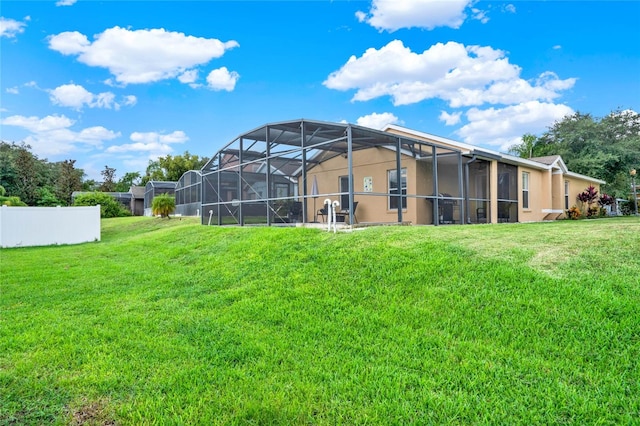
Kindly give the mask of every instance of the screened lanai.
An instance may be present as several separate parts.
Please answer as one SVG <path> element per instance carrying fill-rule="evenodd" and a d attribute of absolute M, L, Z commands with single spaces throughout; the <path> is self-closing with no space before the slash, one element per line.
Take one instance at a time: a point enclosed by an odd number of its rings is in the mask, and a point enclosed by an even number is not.
<path fill-rule="evenodd" d="M 372 223 L 451 224 L 488 222 L 490 206 L 488 160 L 473 156 L 463 156 L 460 150 L 449 146 L 349 124 L 304 120 L 295 120 L 264 125 L 241 135 L 218 151 L 202 169 L 202 223 L 206 225 L 267 225 L 323 222 L 327 218 L 323 208 L 326 200 L 339 202 L 339 219 L 350 225 Z"/>
<path fill-rule="evenodd" d="M 152 201 L 157 195 L 166 194 L 173 196 L 175 195 L 176 182 L 162 181 L 150 181 L 145 184 L 144 203 L 144 216 L 152 216 Z"/>
<path fill-rule="evenodd" d="M 202 178 L 200 170 L 189 170 L 182 175 L 178 181 L 175 188 L 175 198 L 176 206 L 175 213 L 182 216 L 199 216 L 201 207 L 201 184 Z"/>

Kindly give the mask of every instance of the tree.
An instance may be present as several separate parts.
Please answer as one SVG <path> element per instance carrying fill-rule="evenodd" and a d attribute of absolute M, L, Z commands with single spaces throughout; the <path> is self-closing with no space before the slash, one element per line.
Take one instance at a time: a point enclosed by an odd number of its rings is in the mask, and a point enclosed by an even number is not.
<path fill-rule="evenodd" d="M 91 206 L 100 205 L 102 218 L 111 218 L 116 217 L 131 216 L 131 212 L 124 207 L 111 196 L 102 192 L 91 192 L 93 193 L 82 194 L 76 197 L 74 204 L 76 206 Z"/>
<path fill-rule="evenodd" d="M 0 145 L 0 184 L 6 188 L 7 192 L 13 196 L 18 197 L 28 205 L 35 205 L 38 198 L 38 188 L 46 184 L 50 174 L 45 161 L 39 160 L 35 155 L 30 152 L 30 146 L 24 143 L 19 144 L 2 142 Z"/>
<path fill-rule="evenodd" d="M 513 145 L 509 148 L 509 152 L 521 158 L 525 158 L 529 159 L 533 157 L 534 148 L 537 140 L 536 136 L 529 133 L 527 133 L 522 136 L 522 142 L 519 144 Z"/>
<path fill-rule="evenodd" d="M 116 170 L 115 168 L 111 168 L 105 165 L 105 169 L 100 172 L 104 179 L 102 183 L 98 189 L 102 192 L 115 192 L 115 174 Z"/>
<path fill-rule="evenodd" d="M 39 197 L 36 203 L 39 206 L 56 206 L 64 204 L 62 201 L 58 199 L 50 187 L 41 187 L 38 191 Z"/>
<path fill-rule="evenodd" d="M 152 213 L 155 215 L 159 215 L 164 218 L 165 217 L 170 218 L 170 214 L 174 212 L 175 208 L 175 198 L 167 194 L 162 194 L 155 197 L 152 201 Z"/>
<path fill-rule="evenodd" d="M 139 172 L 128 172 L 115 184 L 115 191 L 120 192 L 128 192 L 131 187 L 135 185 L 139 185 L 141 180 L 141 176 Z"/>
<path fill-rule="evenodd" d="M 69 159 L 58 163 L 58 176 L 55 183 L 54 195 L 65 204 L 63 205 L 70 205 L 72 200 L 72 193 L 75 191 L 80 191 L 82 188 L 82 179 L 84 172 L 74 167 L 76 160 Z"/>
<path fill-rule="evenodd" d="M 146 184 L 149 180 L 166 181 L 178 181 L 183 174 L 190 170 L 200 170 L 209 160 L 208 158 L 190 154 L 187 150 L 183 155 L 161 157 L 154 161 L 149 161 L 145 175 L 142 179 L 142 184 Z"/>
<path fill-rule="evenodd" d="M 584 114 L 577 112 L 557 122 L 535 141 L 533 152 L 533 156 L 560 155 L 571 171 L 595 177 L 608 182 L 603 188 L 611 195 L 625 198 L 628 194 L 629 182 L 628 171 L 640 164 L 640 114 L 629 110 L 622 111 L 617 110 L 600 119 L 595 118 L 589 114 Z"/>

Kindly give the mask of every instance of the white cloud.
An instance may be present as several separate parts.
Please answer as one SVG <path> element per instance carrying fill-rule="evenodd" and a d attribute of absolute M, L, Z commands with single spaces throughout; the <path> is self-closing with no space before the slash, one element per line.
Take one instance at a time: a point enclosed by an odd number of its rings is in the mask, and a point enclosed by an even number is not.
<path fill-rule="evenodd" d="M 445 111 L 441 111 L 439 118 L 440 121 L 444 121 L 447 126 L 456 125 L 460 123 L 461 122 L 461 118 L 462 112 L 448 113 Z"/>
<path fill-rule="evenodd" d="M 198 76 L 198 71 L 196 70 L 188 70 L 181 74 L 178 78 L 179 81 L 186 84 L 193 83 L 197 80 Z"/>
<path fill-rule="evenodd" d="M 507 12 L 514 13 L 516 13 L 516 9 L 515 5 L 511 4 L 507 4 L 504 8 Z"/>
<path fill-rule="evenodd" d="M 352 56 L 338 71 L 332 72 L 323 83 L 327 88 L 345 91 L 356 89 L 352 101 L 366 101 L 384 96 L 390 96 L 396 106 L 416 103 L 428 99 L 441 99 L 449 103 L 450 107 L 478 106 L 484 103 L 499 104 L 513 104 L 536 100 L 550 101 L 560 96 L 558 91 L 570 88 L 575 84 L 575 79 L 559 80 L 555 73 L 543 73 L 535 84 L 520 78 L 521 67 L 510 63 L 504 52 L 490 47 L 468 46 L 454 42 L 438 43 L 421 53 L 414 53 L 399 40 L 395 40 L 379 49 L 370 48 L 360 57 Z"/>
<path fill-rule="evenodd" d="M 19 94 L 19 88 L 17 87 L 6 88 L 6 92 L 10 94 L 15 94 L 15 95 Z"/>
<path fill-rule="evenodd" d="M 94 41 L 90 42 L 86 36 L 78 32 L 65 32 L 49 37 L 49 48 L 65 55 L 77 55 L 79 61 L 87 65 L 106 68 L 113 74 L 117 83 L 123 84 L 156 82 L 161 80 L 175 78 L 196 66 L 205 64 L 215 58 L 221 57 L 228 50 L 240 45 L 235 41 L 223 42 L 219 40 L 188 36 L 183 33 L 172 32 L 161 29 L 139 30 L 130 30 L 116 26 L 96 35 Z"/>
<path fill-rule="evenodd" d="M 439 27 L 450 27 L 456 29 L 460 27 L 466 18 L 465 9 L 472 4 L 473 0 L 373 0 L 369 13 L 357 12 L 355 17 L 361 22 L 365 22 L 381 31 L 385 30 L 392 32 L 402 28 L 409 28 L 416 27 L 430 30 Z"/>
<path fill-rule="evenodd" d="M 554 45 L 553 48 L 554 50 L 558 50 L 562 49 L 562 46 L 560 45 Z"/>
<path fill-rule="evenodd" d="M 72 108 L 79 110 L 85 106 L 92 108 L 102 108 L 119 110 L 122 105 L 134 105 L 137 101 L 134 95 L 125 96 L 121 103 L 116 102 L 115 95 L 111 92 L 105 92 L 97 94 L 91 93 L 82 86 L 74 84 L 65 84 L 49 91 L 50 99 L 53 104 Z"/>
<path fill-rule="evenodd" d="M 380 130 L 389 124 L 403 124 L 394 114 L 387 112 L 383 113 L 374 113 L 357 118 L 356 124 L 362 126 Z"/>
<path fill-rule="evenodd" d="M 208 75 L 206 79 L 209 88 L 216 91 L 223 90 L 230 91 L 234 90 L 236 84 L 240 76 L 236 71 L 229 72 L 226 66 L 218 69 L 211 71 Z"/>
<path fill-rule="evenodd" d="M 460 128 L 456 133 L 467 143 L 475 145 L 486 145 L 497 147 L 503 151 L 507 151 L 509 147 L 516 143 L 520 143 L 521 136 L 526 133 L 538 133 L 564 117 L 575 112 L 566 105 L 532 101 L 510 106 L 503 108 L 490 108 L 482 110 L 477 108 L 472 108 L 465 114 L 469 123 Z"/>
<path fill-rule="evenodd" d="M 182 131 L 174 131 L 168 134 L 164 134 L 156 132 L 135 132 L 130 135 L 130 140 L 134 143 L 110 146 L 105 153 L 116 154 L 129 153 L 134 152 L 146 154 L 146 160 L 150 159 L 154 159 L 173 152 L 172 144 L 178 144 L 183 143 L 189 140 L 188 136 Z M 139 160 L 133 160 L 137 167 L 139 164 Z"/>
<path fill-rule="evenodd" d="M 480 21 L 483 25 L 489 22 L 489 18 L 487 15 L 486 11 L 481 10 L 476 8 L 472 8 L 471 10 L 473 14 L 473 16 L 472 14 L 473 19 Z"/>
<path fill-rule="evenodd" d="M 125 97 L 124 95 L 123 105 L 130 106 L 137 104 L 137 97 L 133 95 L 126 95 Z"/>
<path fill-rule="evenodd" d="M 14 38 L 18 34 L 24 32 L 25 23 L 11 19 L 3 18 L 5 17 L 0 17 L 0 37 Z M 28 21 L 30 19 L 24 19 Z"/>
<path fill-rule="evenodd" d="M 56 6 L 70 6 L 76 3 L 78 1 L 76 0 L 59 0 L 56 2 Z"/>
<path fill-rule="evenodd" d="M 38 156 L 59 155 L 65 155 L 72 152 L 94 148 L 101 148 L 104 141 L 115 139 L 120 136 L 120 132 L 115 132 L 100 126 L 86 128 L 76 131 L 71 129 L 75 121 L 63 115 L 52 115 L 40 118 L 34 116 L 28 117 L 17 115 L 0 120 L 1 125 L 20 127 L 32 133 L 23 140 L 30 145 Z"/>

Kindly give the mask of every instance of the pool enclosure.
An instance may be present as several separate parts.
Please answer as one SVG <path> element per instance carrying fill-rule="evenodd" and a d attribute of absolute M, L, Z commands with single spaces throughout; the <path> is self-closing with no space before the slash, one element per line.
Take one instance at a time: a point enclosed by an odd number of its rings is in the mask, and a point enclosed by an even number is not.
<path fill-rule="evenodd" d="M 199 216 L 201 208 L 201 188 L 202 176 L 200 170 L 189 170 L 182 175 L 178 181 L 175 188 L 175 197 L 176 205 L 175 214 L 183 216 Z"/>
<path fill-rule="evenodd" d="M 492 208 L 503 209 L 506 221 L 517 221 L 517 166 L 500 165 L 498 199 L 492 207 L 490 162 L 496 159 L 479 152 L 463 153 L 460 149 L 435 142 L 349 124 L 304 120 L 295 120 L 264 125 L 241 135 L 218 151 L 201 170 L 202 188 L 201 220 L 204 225 L 267 225 L 321 222 L 326 219 L 325 201 L 338 202 L 339 219 L 350 225 L 370 223 L 452 224 L 489 222 Z"/>
<path fill-rule="evenodd" d="M 176 182 L 160 181 L 150 181 L 145 185 L 144 202 L 144 216 L 152 216 L 152 204 L 153 198 L 158 195 L 165 194 L 172 196 L 175 196 Z"/>

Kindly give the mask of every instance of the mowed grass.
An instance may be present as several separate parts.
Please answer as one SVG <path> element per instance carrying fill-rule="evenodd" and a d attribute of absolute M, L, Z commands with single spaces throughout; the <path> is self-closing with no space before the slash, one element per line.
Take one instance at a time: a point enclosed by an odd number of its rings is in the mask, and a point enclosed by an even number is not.
<path fill-rule="evenodd" d="M 627 218 L 530 224 L 424 227 L 382 227 L 335 234 L 313 229 L 249 227 L 205 227 L 190 219 L 123 218 L 103 220 L 102 242 L 71 246 L 0 250 L 0 424 L 280 424 L 284 425 L 437 424 L 634 424 L 640 423 L 640 219 Z"/>

